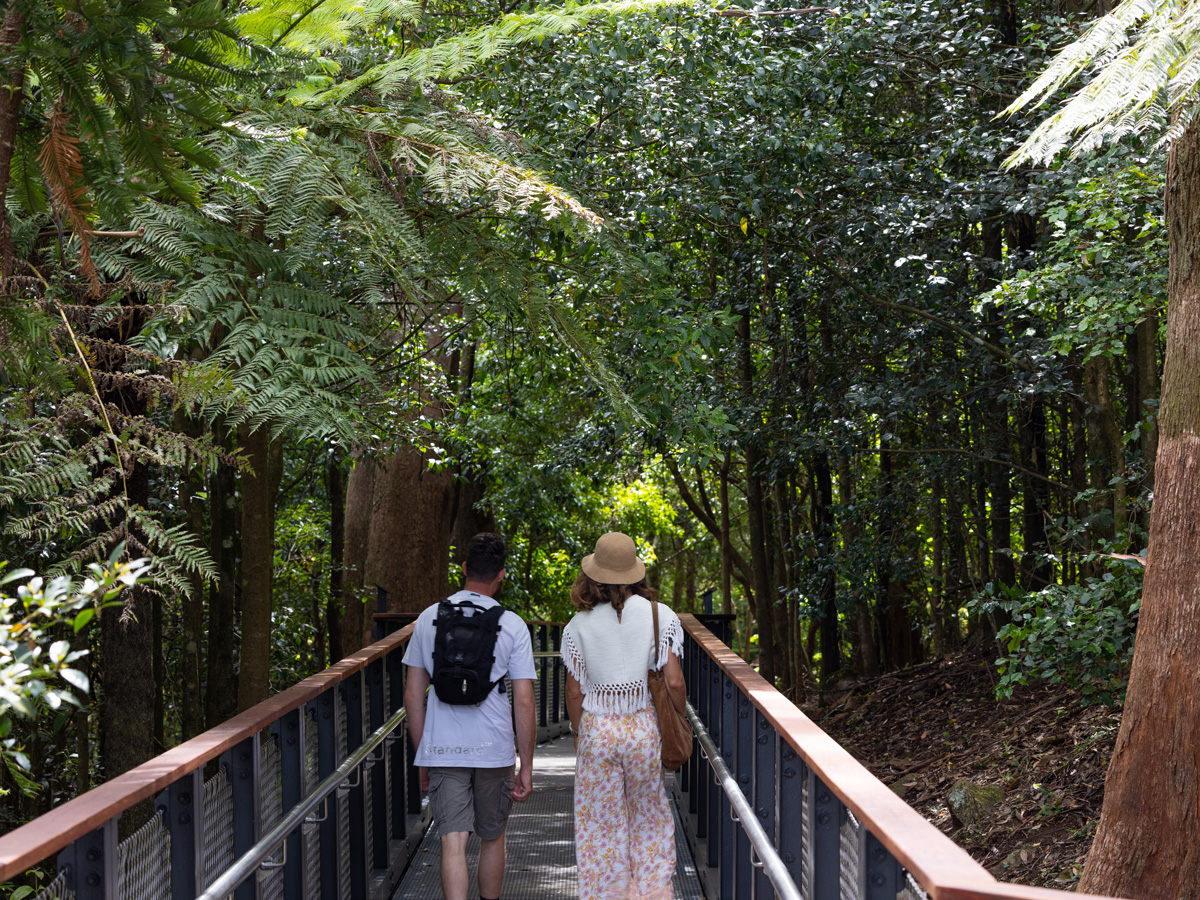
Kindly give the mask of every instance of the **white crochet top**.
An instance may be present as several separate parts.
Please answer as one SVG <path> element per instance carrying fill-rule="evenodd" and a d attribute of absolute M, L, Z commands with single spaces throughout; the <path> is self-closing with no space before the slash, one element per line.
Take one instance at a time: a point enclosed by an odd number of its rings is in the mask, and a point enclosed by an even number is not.
<path fill-rule="evenodd" d="M 645 598 L 635 594 L 626 601 L 619 618 L 609 603 L 598 604 L 593 610 L 578 612 L 564 629 L 561 654 L 568 671 L 578 681 L 583 694 L 583 710 L 594 713 L 629 714 L 646 708 L 652 704 L 646 677 L 649 668 L 662 668 L 671 652 L 682 658 L 683 629 L 676 612 L 658 602 L 659 648 L 657 664 L 653 650 L 653 625 L 651 603 Z"/>

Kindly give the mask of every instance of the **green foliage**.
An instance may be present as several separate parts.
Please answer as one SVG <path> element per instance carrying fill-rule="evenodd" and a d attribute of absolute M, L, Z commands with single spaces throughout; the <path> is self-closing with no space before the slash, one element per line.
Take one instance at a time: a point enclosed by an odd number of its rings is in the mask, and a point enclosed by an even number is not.
<path fill-rule="evenodd" d="M 969 605 L 980 614 L 1002 614 L 1009 620 L 996 634 L 1004 653 L 995 661 L 1001 676 L 996 687 L 997 697 L 1010 697 L 1016 687 L 1043 681 L 1052 684 L 1065 683 L 1079 690 L 1083 703 L 1113 704 L 1123 699 L 1141 598 L 1141 566 L 1116 562 L 1104 574 L 1091 577 L 1078 585 L 1054 585 L 1030 594 L 990 585 Z"/>
<path fill-rule="evenodd" d="M 1191 5 L 1159 0 L 1124 0 L 1110 12 L 1090 25 L 1079 38 L 1061 50 L 1041 75 L 1005 110 L 1009 113 L 1048 100 L 1094 65 L 1097 71 L 1063 105 L 1032 132 L 1004 164 L 1010 168 L 1024 162 L 1047 162 L 1066 146 L 1076 155 L 1130 135 L 1161 133 L 1164 144 L 1193 121 L 1200 84 L 1200 23 Z"/>
<path fill-rule="evenodd" d="M 87 676 L 71 665 L 89 652 L 85 649 L 72 649 L 72 641 L 62 635 L 81 633 L 102 607 L 115 604 L 121 591 L 142 579 L 150 567 L 147 560 L 122 561 L 123 546 L 114 551 L 105 565 L 89 564 L 90 575 L 79 582 L 66 575 L 47 581 L 26 568 L 12 571 L 0 579 L 0 587 L 18 583 L 14 591 L 8 586 L 0 595 L 0 754 L 9 768 L 30 769 L 29 759 L 11 736 L 14 718 L 34 719 L 42 706 L 54 712 L 65 704 L 80 706 L 77 693 L 86 694 L 89 688 Z M 19 782 L 27 788 L 34 787 L 27 779 Z"/>

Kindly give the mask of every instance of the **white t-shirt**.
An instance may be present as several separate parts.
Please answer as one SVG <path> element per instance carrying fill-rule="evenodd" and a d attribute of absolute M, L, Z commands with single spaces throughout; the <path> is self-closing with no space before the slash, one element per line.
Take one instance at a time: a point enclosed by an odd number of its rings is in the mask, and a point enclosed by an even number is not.
<path fill-rule="evenodd" d="M 424 728 L 415 759 L 416 765 L 440 767 L 500 767 L 515 763 L 513 720 L 508 694 L 494 688 L 481 704 L 464 706 L 441 703 L 433 689 L 428 690 Z M 509 679 L 532 679 L 536 677 L 531 640 L 527 626 L 519 616 L 506 610 L 501 617 L 490 680 L 495 680 L 506 674 Z M 403 658 L 404 665 L 422 668 L 432 676 L 436 626 L 433 622 L 439 605 L 435 604 L 422 612 L 418 618 Z M 493 598 L 463 590 L 450 596 L 450 602 L 457 603 L 467 600 L 485 608 L 499 605 Z"/>

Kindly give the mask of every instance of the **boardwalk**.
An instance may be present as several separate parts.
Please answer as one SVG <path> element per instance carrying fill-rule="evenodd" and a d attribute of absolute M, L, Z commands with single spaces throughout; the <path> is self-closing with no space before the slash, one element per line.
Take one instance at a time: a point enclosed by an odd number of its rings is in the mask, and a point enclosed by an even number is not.
<path fill-rule="evenodd" d="M 538 747 L 534 772 L 534 795 L 526 804 L 515 805 L 508 829 L 508 862 L 503 894 L 506 900 L 573 900 L 577 899 L 572 819 L 573 789 L 575 758 L 572 743 L 564 737 Z M 431 830 L 418 851 L 395 896 L 396 900 L 438 900 L 442 897 L 439 878 L 440 844 Z M 677 823 L 676 833 L 679 862 L 673 882 L 676 900 L 704 900 L 685 840 Z M 471 861 L 477 858 L 478 840 L 473 834 L 467 852 Z M 473 877 L 469 896 L 479 896 Z"/>

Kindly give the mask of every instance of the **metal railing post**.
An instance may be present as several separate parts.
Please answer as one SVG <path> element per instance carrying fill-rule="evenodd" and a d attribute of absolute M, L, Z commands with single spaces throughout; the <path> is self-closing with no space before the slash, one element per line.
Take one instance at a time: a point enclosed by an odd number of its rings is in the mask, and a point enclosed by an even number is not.
<path fill-rule="evenodd" d="M 386 759 L 387 747 L 386 743 L 377 750 L 374 762 L 364 769 L 363 779 L 370 778 L 371 816 L 371 834 L 372 838 L 371 859 L 373 869 L 387 868 L 389 832 L 387 782 L 387 766 Z M 368 734 L 372 734 L 382 726 L 388 717 L 385 711 L 385 698 L 386 686 L 384 674 L 384 660 L 380 659 L 369 664 L 366 670 L 368 685 Z"/>
<path fill-rule="evenodd" d="M 76 900 L 115 900 L 118 896 L 118 872 L 119 864 L 117 819 L 113 818 L 67 847 L 58 855 L 57 864 L 59 871 L 64 873 L 67 884 L 74 891 Z"/>
<path fill-rule="evenodd" d="M 829 788 L 825 786 L 810 768 L 807 774 L 809 800 L 808 809 L 809 820 L 807 831 L 809 842 L 809 881 L 812 891 L 811 896 L 815 898 L 839 897 L 840 861 L 840 826 L 843 813 L 841 803 Z"/>
<path fill-rule="evenodd" d="M 285 714 L 271 726 L 271 733 L 276 737 L 280 753 L 281 797 L 281 815 L 285 815 L 300 802 L 304 794 L 304 742 L 303 737 L 304 717 L 298 709 Z M 283 869 L 283 888 L 285 900 L 303 900 L 303 861 L 301 831 L 297 830 L 286 839 Z"/>
<path fill-rule="evenodd" d="M 737 832 L 741 830 L 736 828 L 728 795 L 715 784 L 718 796 L 720 813 L 720 897 L 735 897 L 735 863 L 737 847 Z M 714 717 L 713 722 L 720 722 L 720 730 L 716 738 L 716 743 L 725 763 L 732 772 L 736 772 L 737 729 L 736 706 L 732 680 L 722 672 L 718 671 L 719 717 Z"/>
<path fill-rule="evenodd" d="M 777 776 L 778 756 L 780 740 L 773 727 L 760 711 L 755 710 L 753 714 L 754 754 L 753 763 L 752 791 L 748 792 L 760 824 L 771 839 L 776 850 L 780 850 L 776 825 L 776 795 L 779 780 Z M 773 893 L 770 882 L 763 867 L 755 870 L 751 900 L 771 900 Z"/>
<path fill-rule="evenodd" d="M 866 827 L 860 827 L 860 838 L 859 855 L 861 870 L 861 877 L 859 894 L 862 900 L 894 900 L 904 881 L 903 871 L 898 862 L 874 835 Z"/>
<path fill-rule="evenodd" d="M 203 840 L 202 817 L 203 794 L 202 771 L 195 770 L 167 787 L 156 799 L 155 808 L 163 817 L 163 822 L 170 836 L 171 858 L 171 900 L 192 900 L 199 891 L 197 875 L 199 863 L 203 858 Z"/>
<path fill-rule="evenodd" d="M 555 657 L 553 661 L 553 686 L 552 690 L 553 722 L 558 725 L 563 719 L 563 699 L 564 689 L 563 684 L 564 680 L 563 675 L 564 669 L 561 657 Z M 552 627 L 551 635 L 553 652 L 561 653 L 562 636 L 563 630 L 562 626 L 557 625 Z"/>
<path fill-rule="evenodd" d="M 366 772 L 361 770 L 356 784 L 349 787 L 348 801 L 349 809 L 349 846 L 342 849 L 348 860 L 350 879 L 350 900 L 366 900 L 368 856 L 371 849 L 366 842 L 365 798 L 366 791 L 364 782 L 367 776 Z M 364 694 L 362 678 L 360 672 L 344 680 L 342 684 L 346 704 L 347 754 L 351 754 L 362 745 L 364 738 Z"/>
<path fill-rule="evenodd" d="M 308 705 L 313 712 L 317 730 L 318 744 L 318 760 L 317 773 L 318 781 L 322 781 L 334 772 L 340 762 L 337 758 L 337 738 L 338 722 L 336 698 L 337 687 L 325 691 Z M 339 867 L 340 853 L 337 821 L 336 798 L 331 796 L 325 802 L 325 816 L 319 824 L 320 887 L 322 900 L 339 900 Z"/>
<path fill-rule="evenodd" d="M 792 748 L 777 734 L 779 775 L 777 779 L 776 812 L 777 829 L 776 846 L 795 883 L 804 887 L 805 869 L 805 812 L 804 799 L 808 768 Z"/>
<path fill-rule="evenodd" d="M 232 788 L 233 828 L 233 852 L 235 857 L 244 854 L 258 841 L 261 831 L 261 790 L 260 786 L 261 768 L 259 740 L 256 734 L 240 742 L 225 754 L 222 761 Z M 238 887 L 235 893 L 235 900 L 258 900 L 258 884 L 256 880 L 249 880 Z"/>
<path fill-rule="evenodd" d="M 406 796 L 407 776 L 406 770 L 407 748 L 407 727 L 402 727 L 394 740 L 385 746 L 388 765 L 388 780 L 390 796 L 391 834 L 402 838 L 407 832 L 407 800 Z M 388 672 L 388 714 L 394 713 L 404 705 L 404 684 L 405 670 L 400 653 L 393 653 L 387 658 Z"/>

